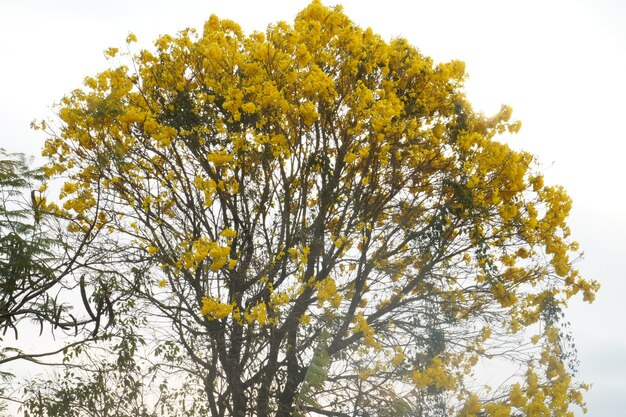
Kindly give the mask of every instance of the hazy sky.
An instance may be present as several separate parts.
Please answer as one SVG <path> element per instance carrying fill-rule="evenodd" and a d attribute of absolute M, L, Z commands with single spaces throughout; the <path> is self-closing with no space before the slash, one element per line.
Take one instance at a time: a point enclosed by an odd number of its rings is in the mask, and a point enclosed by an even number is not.
<path fill-rule="evenodd" d="M 470 77 L 466 90 L 475 107 L 489 114 L 495 112 L 503 102 L 514 107 L 514 117 L 523 120 L 522 132 L 508 140 L 514 147 L 534 152 L 542 163 L 547 182 L 565 185 L 575 203 L 570 221 L 574 235 L 586 254 L 578 266 L 586 276 L 599 279 L 603 286 L 593 306 L 574 301 L 568 312 L 582 364 L 579 378 L 595 385 L 588 397 L 589 417 L 624 417 L 626 411 L 626 272 L 621 262 L 626 256 L 626 187 L 623 161 L 626 148 L 626 58 L 626 2 L 622 0 L 475 0 L 383 1 L 343 0 L 346 14 L 363 27 L 368 26 L 388 39 L 400 35 L 437 61 L 464 60 Z M 296 13 L 308 4 L 307 0 L 272 1 L 244 0 L 116 0 L 102 1 L 68 0 L 0 0 L 0 148 L 37 155 L 44 138 L 28 128 L 33 118 L 51 117 L 51 105 L 72 89 L 80 86 L 84 77 L 107 68 L 103 53 L 107 47 L 123 45 L 129 31 L 138 35 L 140 47 L 148 47 L 159 34 L 172 33 L 186 27 L 200 27 L 211 13 L 238 21 L 246 31 L 264 30 L 268 23 L 279 20 L 292 21 Z M 337 2 L 325 0 L 324 4 L 333 5 Z"/>

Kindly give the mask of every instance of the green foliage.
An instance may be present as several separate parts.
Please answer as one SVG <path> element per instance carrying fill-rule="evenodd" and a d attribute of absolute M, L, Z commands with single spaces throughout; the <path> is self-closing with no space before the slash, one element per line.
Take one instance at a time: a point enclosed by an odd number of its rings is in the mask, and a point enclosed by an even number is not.
<path fill-rule="evenodd" d="M 0 330 L 6 332 L 7 328 L 11 328 L 17 332 L 15 325 L 24 315 L 33 315 L 45 321 L 42 311 L 53 313 L 56 308 L 52 299 L 46 297 L 46 291 L 54 282 L 54 269 L 48 265 L 53 256 L 50 250 L 54 239 L 43 234 L 40 226 L 41 216 L 38 205 L 40 197 L 38 191 L 31 191 L 35 184 L 42 179 L 40 170 L 31 170 L 24 156 L 19 154 L 9 154 L 0 149 Z"/>
<path fill-rule="evenodd" d="M 43 321 L 45 315 L 56 310 L 54 302 L 45 293 L 52 280 L 52 269 L 47 266 L 46 262 L 51 256 L 52 239 L 40 233 L 39 223 L 41 219 L 37 204 L 37 192 L 29 192 L 42 178 L 41 170 L 32 170 L 23 154 L 10 154 L 0 148 L 0 331 L 3 337 L 10 328 L 17 334 L 16 324 L 25 316 Z M 0 397 L 5 397 L 12 374 L 6 371 L 0 370 Z M 10 359 L 15 352 L 0 345 L 0 364 Z M 4 404 L 0 404 L 0 412 L 4 408 Z"/>
<path fill-rule="evenodd" d="M 103 260 L 111 258 L 111 253 L 104 251 L 105 247 L 101 246 L 102 253 L 92 252 L 87 260 L 83 256 L 83 249 L 98 236 L 94 233 L 77 239 L 67 233 L 67 227 L 72 221 L 56 214 L 46 202 L 42 170 L 30 168 L 30 163 L 23 154 L 12 154 L 0 149 L 0 397 L 16 401 L 19 383 L 5 367 L 10 363 L 23 360 L 39 364 L 47 357 L 57 353 L 57 347 L 47 351 L 40 349 L 32 353 L 11 345 L 19 339 L 21 330 L 38 324 L 40 336 L 47 325 L 56 336 L 68 335 L 73 337 L 67 343 L 67 349 L 81 349 L 81 344 L 102 334 L 101 317 L 108 315 L 110 324 L 113 318 L 112 306 L 115 299 L 111 289 L 115 282 L 113 278 L 115 271 L 105 270 Z M 65 391 L 58 401 L 51 405 L 50 415 L 63 415 L 68 411 L 65 405 L 70 391 Z M 80 312 L 81 302 L 74 302 L 81 299 L 87 314 Z M 71 371 L 63 384 L 69 384 Z M 89 386 L 82 382 L 79 386 L 84 388 Z M 127 348 L 119 352 L 128 352 Z"/>

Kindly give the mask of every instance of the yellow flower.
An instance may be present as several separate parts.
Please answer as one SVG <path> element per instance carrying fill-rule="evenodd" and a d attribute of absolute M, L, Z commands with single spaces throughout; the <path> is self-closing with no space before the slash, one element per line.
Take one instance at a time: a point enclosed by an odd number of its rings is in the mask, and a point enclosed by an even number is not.
<path fill-rule="evenodd" d="M 439 357 L 435 357 L 430 364 L 425 370 L 421 371 L 415 368 L 412 373 L 412 382 L 419 388 L 424 388 L 430 386 L 437 387 L 435 388 L 453 389 L 455 385 L 455 378 L 447 372 L 444 364 Z"/>
<path fill-rule="evenodd" d="M 311 101 L 307 101 L 301 104 L 299 109 L 299 113 L 303 120 L 306 125 L 312 125 L 317 119 L 320 115 L 316 110 L 315 106 Z"/>
<path fill-rule="evenodd" d="M 63 196 L 71 194 L 76 192 L 78 188 L 78 183 L 67 182 L 63 185 L 62 189 L 61 198 L 63 198 Z"/>
<path fill-rule="evenodd" d="M 210 297 L 203 297 L 202 302 L 201 314 L 209 319 L 222 319 L 226 317 L 233 311 L 234 305 L 232 304 L 225 304 L 214 298 Z"/>
<path fill-rule="evenodd" d="M 212 152 L 207 155 L 207 160 L 212 163 L 216 166 L 219 166 L 232 162 L 233 158 L 233 156 L 229 155 L 224 152 Z"/>
<path fill-rule="evenodd" d="M 526 405 L 527 399 L 524 395 L 523 391 L 521 388 L 519 383 L 515 383 L 511 388 L 511 391 L 509 395 L 510 400 L 512 405 L 516 407 L 522 407 Z"/>
<path fill-rule="evenodd" d="M 375 333 L 373 328 L 369 324 L 362 313 L 358 313 L 354 318 L 355 324 L 353 331 L 354 334 L 362 333 L 366 347 L 367 346 L 373 347 L 377 350 L 381 350 L 382 346 L 375 338 Z"/>
<path fill-rule="evenodd" d="M 246 321 L 251 324 L 257 321 L 260 326 L 264 326 L 267 320 L 267 308 L 265 302 L 261 302 L 255 306 L 248 312 L 247 310 L 244 314 Z"/>
<path fill-rule="evenodd" d="M 396 352 L 393 358 L 392 359 L 392 365 L 396 367 L 400 365 L 405 359 L 406 357 L 404 353 L 400 347 L 396 347 Z"/>
<path fill-rule="evenodd" d="M 201 238 L 193 244 L 193 262 L 200 262 L 206 258 L 211 248 L 211 244 L 206 238 Z"/>
<path fill-rule="evenodd" d="M 323 280 L 317 283 L 316 287 L 318 290 L 318 305 L 321 306 L 325 302 L 329 302 L 331 306 L 335 308 L 339 307 L 342 298 L 340 294 L 337 293 L 336 284 L 333 278 L 328 277 Z"/>
<path fill-rule="evenodd" d="M 228 229 L 224 229 L 221 233 L 220 236 L 227 238 L 235 238 L 237 235 L 237 231 L 227 228 Z"/>
<path fill-rule="evenodd" d="M 117 48 L 110 47 L 112 48 L 108 48 L 105 52 L 105 55 L 112 58 L 113 57 L 115 57 L 117 53 L 120 50 Z"/>
<path fill-rule="evenodd" d="M 254 103 L 250 102 L 247 102 L 241 106 L 241 110 L 242 109 L 244 113 L 253 113 L 256 111 L 256 107 Z"/>
<path fill-rule="evenodd" d="M 357 155 L 356 154 L 352 152 L 348 152 L 345 157 L 344 159 L 346 162 L 346 163 L 350 164 L 356 160 L 357 159 Z"/>

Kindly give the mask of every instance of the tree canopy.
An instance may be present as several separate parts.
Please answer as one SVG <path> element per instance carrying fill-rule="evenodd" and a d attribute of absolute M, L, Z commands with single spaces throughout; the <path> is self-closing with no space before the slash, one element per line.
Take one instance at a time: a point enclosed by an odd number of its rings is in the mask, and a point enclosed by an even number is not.
<path fill-rule="evenodd" d="M 592 302 L 598 283 L 581 278 L 572 263 L 578 253 L 566 221 L 572 202 L 561 187 L 545 185 L 532 154 L 511 149 L 497 137 L 520 128 L 506 105 L 492 118 L 475 112 L 463 93 L 464 64 L 458 61 L 436 64 L 401 37 L 388 41 L 350 21 L 339 7 L 329 8 L 314 0 L 291 24 L 280 22 L 247 36 L 236 23 L 211 16 L 201 31 L 190 29 L 158 38 L 154 49 L 131 52 L 135 36 L 128 35 L 128 52 L 106 51 L 114 65 L 60 100 L 57 125 L 40 125 L 49 135 L 43 154 L 49 158 L 46 175 L 63 179 L 59 202 L 44 201 L 45 210 L 73 219 L 68 231 L 93 241 L 83 252 L 108 250 L 120 276 L 98 275 L 111 293 L 126 294 L 131 302 L 123 307 L 141 320 L 121 320 L 110 329 L 128 325 L 143 344 L 154 347 L 147 356 L 199 393 L 181 415 L 246 416 L 326 415 L 331 416 L 572 416 L 571 404 L 584 405 L 581 392 L 586 386 L 574 382 L 568 360 L 571 354 L 560 316 L 569 298 L 578 294 Z M 488 391 L 474 374 L 478 362 L 496 360 L 512 364 L 509 383 Z M 39 393 L 40 415 L 56 415 L 42 401 Z M 153 415 L 177 413 L 172 409 L 162 408 Z"/>

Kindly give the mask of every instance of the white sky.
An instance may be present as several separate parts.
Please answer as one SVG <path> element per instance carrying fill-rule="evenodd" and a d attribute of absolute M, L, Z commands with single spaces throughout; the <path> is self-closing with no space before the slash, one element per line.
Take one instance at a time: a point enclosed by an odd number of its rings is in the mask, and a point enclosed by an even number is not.
<path fill-rule="evenodd" d="M 582 364 L 580 378 L 595 385 L 588 397 L 589 417 L 621 417 L 626 415 L 626 303 L 621 299 L 626 292 L 626 270 L 620 262 L 626 255 L 626 190 L 623 160 L 626 149 L 626 116 L 626 3 L 622 0 L 428 0 L 387 0 L 383 1 L 343 0 L 346 14 L 363 27 L 369 26 L 386 38 L 402 36 L 436 61 L 465 60 L 468 73 L 467 92 L 476 108 L 494 114 L 502 102 L 514 107 L 514 117 L 523 120 L 522 132 L 509 140 L 513 146 L 534 152 L 544 164 L 547 182 L 565 185 L 575 203 L 570 221 L 574 235 L 587 255 L 579 265 L 585 275 L 599 279 L 603 286 L 594 305 L 573 302 L 569 312 Z M 159 34 L 172 33 L 186 27 L 200 28 L 211 13 L 238 21 L 246 31 L 264 30 L 268 23 L 279 20 L 292 21 L 296 13 L 308 4 L 308 0 L 177 0 L 115 0 L 103 1 L 65 0 L 0 0 L 0 147 L 37 156 L 44 137 L 28 128 L 30 121 L 51 116 L 50 106 L 74 88 L 80 87 L 84 77 L 107 68 L 102 51 L 111 46 L 122 46 L 129 31 L 138 35 L 140 47 L 149 47 Z"/>

